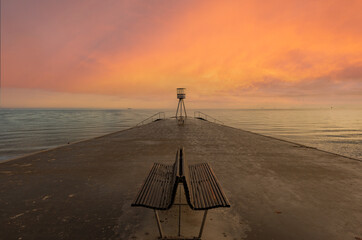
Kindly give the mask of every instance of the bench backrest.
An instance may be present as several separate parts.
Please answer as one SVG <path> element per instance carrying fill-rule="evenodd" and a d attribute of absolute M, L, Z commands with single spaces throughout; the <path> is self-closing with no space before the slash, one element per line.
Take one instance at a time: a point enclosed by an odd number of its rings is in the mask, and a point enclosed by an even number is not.
<path fill-rule="evenodd" d="M 176 161 L 175 164 L 178 164 L 178 170 L 175 171 L 177 171 L 176 174 L 178 178 L 178 183 L 187 181 L 189 184 L 189 167 L 184 155 L 184 150 L 185 149 L 181 148 L 177 151 Z"/>
<path fill-rule="evenodd" d="M 177 192 L 177 188 L 179 183 L 183 183 L 185 191 L 190 196 L 187 184 L 190 184 L 189 167 L 186 160 L 185 160 L 183 147 L 177 150 L 175 163 L 173 165 L 173 177 L 171 182 L 170 183 L 174 185 L 170 189 L 171 193 L 170 195 L 171 199 L 169 207 L 174 203 L 175 197 Z M 189 198 L 188 201 L 189 203 Z"/>
<path fill-rule="evenodd" d="M 170 197 L 169 202 L 170 203 L 168 207 L 168 209 L 173 205 L 177 191 L 180 175 L 180 153 L 181 149 L 179 149 L 176 153 L 176 159 L 174 164 L 173 165 L 172 179 L 170 182 L 171 186 L 172 185 L 169 189 L 170 192 L 169 197 Z"/>
<path fill-rule="evenodd" d="M 186 198 L 188 202 L 189 205 L 192 206 L 193 198 L 193 194 L 189 192 L 191 188 L 189 187 L 191 183 L 189 169 L 188 163 L 185 157 L 183 148 L 181 148 L 179 149 L 180 161 L 180 175 L 179 182 L 182 182 L 184 187 L 185 193 L 187 197 Z"/>

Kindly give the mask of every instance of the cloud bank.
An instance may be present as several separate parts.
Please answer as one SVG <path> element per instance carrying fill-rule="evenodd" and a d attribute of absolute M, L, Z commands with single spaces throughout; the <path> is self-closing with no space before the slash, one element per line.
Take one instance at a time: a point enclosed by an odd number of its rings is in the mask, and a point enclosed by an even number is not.
<path fill-rule="evenodd" d="M 3 88 L 24 89 L 38 91 L 58 92 L 66 94 L 93 94 L 101 96 L 115 96 L 141 107 L 152 98 L 156 107 L 165 107 L 165 100 L 175 99 L 175 87 L 188 87 L 190 100 L 201 106 L 238 107 L 321 105 L 355 104 L 362 101 L 362 26 L 362 1 L 333 1 L 329 0 L 315 1 L 280 0 L 264 1 L 168 1 L 154 0 L 150 1 L 82 0 L 73 1 L 23 0 L 3 1 L 2 37 L 3 41 Z M 20 106 L 22 102 L 13 100 L 2 99 L 9 106 Z M 103 107 L 109 105 L 109 97 L 104 97 Z M 120 101 L 119 107 L 124 106 L 124 101 Z"/>

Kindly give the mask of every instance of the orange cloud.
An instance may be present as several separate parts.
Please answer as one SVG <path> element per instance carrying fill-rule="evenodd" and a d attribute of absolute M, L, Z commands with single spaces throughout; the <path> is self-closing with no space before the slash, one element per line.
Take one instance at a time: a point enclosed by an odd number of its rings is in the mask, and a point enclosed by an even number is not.
<path fill-rule="evenodd" d="M 24 2 L 20 1 L 8 1 L 3 7 L 5 11 L 3 33 L 4 87 L 25 88 L 75 93 L 117 95 L 130 99 L 148 99 L 155 98 L 161 101 L 174 95 L 173 89 L 180 86 L 188 87 L 195 100 L 202 102 L 213 101 L 213 96 L 218 96 L 220 103 L 236 107 L 255 102 L 259 104 L 274 102 L 278 104 L 319 102 L 325 104 L 327 99 L 322 90 L 318 91 L 318 86 L 334 86 L 328 90 L 344 104 L 362 97 L 355 92 L 361 90 L 362 73 L 354 70 L 362 65 L 362 15 L 358 12 L 362 7 L 361 1 L 313 1 L 300 2 L 295 0 L 251 1 L 111 1 L 107 2 L 91 1 L 85 6 L 76 0 L 62 3 L 62 11 L 58 3 L 45 1 Z M 355 96 L 352 100 L 346 97 L 349 93 Z M 336 93 L 343 90 L 343 96 Z M 311 89 L 308 85 L 317 87 Z"/>

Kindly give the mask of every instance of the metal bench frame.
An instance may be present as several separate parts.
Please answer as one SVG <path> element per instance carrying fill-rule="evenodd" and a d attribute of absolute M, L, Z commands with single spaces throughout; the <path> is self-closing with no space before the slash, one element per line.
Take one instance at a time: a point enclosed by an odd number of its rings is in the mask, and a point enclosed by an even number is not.
<path fill-rule="evenodd" d="M 140 206 L 153 209 L 161 239 L 201 239 L 207 215 L 208 209 L 222 207 L 230 207 L 229 202 L 220 185 L 213 171 L 208 163 L 189 165 L 185 159 L 184 154 L 184 149 L 180 148 L 176 154 L 176 162 L 172 165 L 168 165 L 155 163 L 149 173 L 135 200 L 131 206 Z M 187 238 L 181 237 L 181 205 L 187 205 L 194 210 L 205 210 L 198 237 Z M 166 210 L 170 209 L 172 205 L 179 205 L 178 237 L 165 237 L 161 224 L 159 219 L 158 210 Z M 187 204 L 181 203 L 181 191 L 180 198 L 178 203 L 174 203 L 177 192 L 180 186 L 183 186 Z"/>
<path fill-rule="evenodd" d="M 178 217 L 179 215 L 178 222 L 178 235 L 176 236 L 168 237 L 167 238 L 163 232 L 162 226 L 160 220 L 158 212 L 159 210 L 154 209 L 155 216 L 157 224 L 158 229 L 159 231 L 160 237 L 159 239 L 171 240 L 174 239 L 194 240 L 201 240 L 202 235 L 204 227 L 206 220 L 208 210 L 204 210 L 204 213 L 201 225 L 199 232 L 198 237 L 193 237 L 189 238 L 181 237 L 181 206 L 184 206 L 189 204 L 182 203 L 181 200 L 181 195 L 178 203 L 174 203 L 173 205 L 179 206 L 179 212 Z"/>

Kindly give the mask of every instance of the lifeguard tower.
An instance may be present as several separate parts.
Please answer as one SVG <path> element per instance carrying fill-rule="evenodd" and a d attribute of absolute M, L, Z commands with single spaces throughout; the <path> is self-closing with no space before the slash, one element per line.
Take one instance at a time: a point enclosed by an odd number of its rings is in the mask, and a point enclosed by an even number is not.
<path fill-rule="evenodd" d="M 185 88 L 177 88 L 177 97 L 179 100 L 177 109 L 176 114 L 176 118 L 180 124 L 181 121 L 183 123 L 187 116 L 185 105 L 183 100 L 186 98 Z"/>

